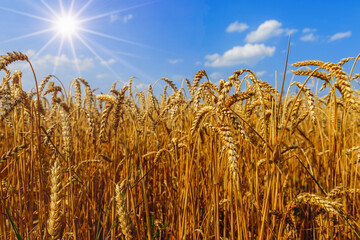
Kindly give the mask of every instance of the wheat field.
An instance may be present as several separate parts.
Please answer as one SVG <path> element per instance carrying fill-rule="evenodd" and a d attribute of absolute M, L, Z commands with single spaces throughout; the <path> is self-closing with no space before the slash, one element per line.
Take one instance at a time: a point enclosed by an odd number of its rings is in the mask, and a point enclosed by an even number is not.
<path fill-rule="evenodd" d="M 59 79 L 52 75 L 37 80 L 34 72 L 34 90 L 26 93 L 22 87 L 22 73 L 18 71 L 9 72 L 8 66 L 17 61 L 27 61 L 32 70 L 31 61 L 21 51 L 0 56 L 0 70 L 4 75 L 0 89 L 0 191 L 1 195 L 0 218 L 0 239 L 360 239 L 360 182 L 360 96 L 355 86 L 360 75 L 354 71 L 358 58 L 346 58 L 337 63 L 310 60 L 294 63 L 293 75 L 304 75 L 302 82 L 292 82 L 287 90 L 283 87 L 279 90 L 258 78 L 250 69 L 242 69 L 216 83 L 211 82 L 204 70 L 197 72 L 192 81 L 185 79 L 183 86 L 177 86 L 168 78 L 159 79 L 165 86 L 159 96 L 154 95 L 153 85 L 140 92 L 133 84 L 133 77 L 124 85 L 115 82 L 108 93 L 100 93 L 83 78 L 73 79 L 69 88 L 65 88 Z M 314 93 L 307 85 L 312 79 L 319 83 Z M 352 66 L 350 73 L 344 71 L 345 64 Z"/>

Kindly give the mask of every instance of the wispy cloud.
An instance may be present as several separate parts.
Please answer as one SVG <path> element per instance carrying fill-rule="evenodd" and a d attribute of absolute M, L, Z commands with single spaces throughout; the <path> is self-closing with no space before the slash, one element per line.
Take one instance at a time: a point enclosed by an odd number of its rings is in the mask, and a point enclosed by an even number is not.
<path fill-rule="evenodd" d="M 106 60 L 102 60 L 100 63 L 103 65 L 110 65 L 115 63 L 116 61 L 117 60 L 110 58 L 112 59 Z"/>
<path fill-rule="evenodd" d="M 314 28 L 304 28 L 302 31 L 303 35 L 300 38 L 301 42 L 302 41 L 308 42 L 315 41 L 318 39 L 318 35 L 317 37 L 314 33 L 318 30 Z"/>
<path fill-rule="evenodd" d="M 135 84 L 136 89 L 140 91 L 144 90 L 149 88 L 149 86 L 150 85 L 141 83 L 136 85 Z"/>
<path fill-rule="evenodd" d="M 300 39 L 302 41 L 309 42 L 318 40 L 317 39 L 317 35 L 316 37 L 313 33 L 309 33 L 307 34 L 302 36 Z"/>
<path fill-rule="evenodd" d="M 261 77 L 265 75 L 267 72 L 266 70 L 262 70 L 264 71 L 259 71 L 255 73 L 257 77 Z"/>
<path fill-rule="evenodd" d="M 317 30 L 313 28 L 304 28 L 302 31 L 302 33 L 307 33 L 316 32 Z"/>
<path fill-rule="evenodd" d="M 242 32 L 249 28 L 249 26 L 248 25 L 244 23 L 240 23 L 237 21 L 236 21 L 232 23 L 226 28 L 226 32 Z"/>
<path fill-rule="evenodd" d="M 250 32 L 246 37 L 246 42 L 252 43 L 257 42 L 261 42 L 273 37 L 278 36 L 283 34 L 286 35 L 292 34 L 298 31 L 295 29 L 286 29 L 282 28 L 282 23 L 276 20 L 268 20 L 258 26 L 257 30 Z"/>
<path fill-rule="evenodd" d="M 213 80 L 217 81 L 217 80 L 225 78 L 224 74 L 220 72 L 214 72 L 210 74 L 210 78 Z"/>
<path fill-rule="evenodd" d="M 108 77 L 108 74 L 100 73 L 101 74 L 97 74 L 96 77 L 98 79 L 103 79 Z"/>
<path fill-rule="evenodd" d="M 112 23 L 118 20 L 119 18 L 120 17 L 116 14 L 111 14 L 110 17 L 110 23 Z"/>
<path fill-rule="evenodd" d="M 129 14 L 125 15 L 124 16 L 120 18 L 119 14 L 112 14 L 108 17 L 110 17 L 110 23 L 112 23 L 119 20 L 121 21 L 121 20 L 125 23 L 126 23 L 130 20 L 133 19 L 134 15 L 133 14 Z"/>
<path fill-rule="evenodd" d="M 231 49 L 227 51 L 222 55 L 217 54 L 206 55 L 205 58 L 206 59 L 205 66 L 220 67 L 228 66 L 232 66 L 240 64 L 244 64 L 251 65 L 255 64 L 259 61 L 267 57 L 273 56 L 276 48 L 270 46 L 266 46 L 263 44 L 254 44 L 248 43 L 243 46 L 235 46 Z"/>
<path fill-rule="evenodd" d="M 176 64 L 184 62 L 183 61 L 183 59 L 168 59 L 168 62 L 172 64 Z"/>
<path fill-rule="evenodd" d="M 186 77 L 186 76 L 179 74 L 175 74 L 171 76 L 171 80 L 175 81 L 173 82 L 181 83 Z"/>
<path fill-rule="evenodd" d="M 335 34 L 330 37 L 329 42 L 345 38 L 350 37 L 352 35 L 351 31 L 346 31 L 348 32 L 339 32 Z"/>
<path fill-rule="evenodd" d="M 128 14 L 123 17 L 123 22 L 126 23 L 130 20 L 133 19 L 133 15 L 132 14 Z"/>

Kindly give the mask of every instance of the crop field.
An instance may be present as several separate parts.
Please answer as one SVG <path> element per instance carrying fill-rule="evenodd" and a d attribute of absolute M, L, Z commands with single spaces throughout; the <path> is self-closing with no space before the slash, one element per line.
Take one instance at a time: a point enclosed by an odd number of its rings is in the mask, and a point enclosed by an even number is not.
<path fill-rule="evenodd" d="M 180 87 L 167 78 L 158 79 L 164 87 L 159 95 L 154 95 L 155 84 L 142 91 L 138 90 L 131 79 L 125 84 L 115 82 L 107 93 L 102 93 L 82 78 L 73 79 L 70 86 L 65 86 L 56 76 L 50 75 L 40 79 L 34 78 L 33 91 L 25 92 L 22 87 L 22 73 L 17 70 L 10 72 L 7 67 L 17 61 L 25 61 L 32 70 L 31 60 L 20 51 L 0 56 L 0 70 L 4 76 L 0 88 L 0 239 L 222 239 L 360 239 L 360 98 L 356 88 L 360 74 L 355 71 L 358 58 L 352 57 L 343 59 L 336 63 L 308 60 L 291 64 L 296 69 L 293 73 L 301 82 L 292 81 L 285 89 L 282 81 L 275 87 L 260 79 L 249 69 L 240 69 L 215 83 L 209 80 L 205 70 L 198 71 L 192 80 L 185 79 Z M 307 85 L 312 81 L 317 82 L 315 92 Z M 352 69 L 345 73 L 344 65 Z M 288 74 L 286 81 L 291 82 Z"/>

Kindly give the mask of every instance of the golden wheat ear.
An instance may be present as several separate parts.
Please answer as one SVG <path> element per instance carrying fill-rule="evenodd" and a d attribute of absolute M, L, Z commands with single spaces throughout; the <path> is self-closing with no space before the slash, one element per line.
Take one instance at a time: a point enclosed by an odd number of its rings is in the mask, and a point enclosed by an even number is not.
<path fill-rule="evenodd" d="M 116 185 L 115 188 L 115 196 L 117 211 L 117 213 L 121 230 L 126 240 L 134 239 L 134 228 L 131 221 L 126 205 L 126 180 L 123 180 L 120 185 Z"/>
<path fill-rule="evenodd" d="M 62 197 L 61 193 L 62 187 L 62 178 L 61 167 L 59 159 L 55 157 L 50 173 L 50 183 L 51 181 L 50 189 L 50 193 L 49 216 L 47 224 L 47 228 L 48 232 L 52 239 L 61 239 L 63 230 L 64 229 L 63 214 L 61 211 L 62 205 Z"/>
<path fill-rule="evenodd" d="M 7 55 L 4 55 L 0 56 L 0 71 L 4 69 L 10 64 L 16 61 L 28 61 L 28 57 L 24 54 L 20 52 L 15 52 L 15 51 L 12 53 L 7 53 Z"/>
<path fill-rule="evenodd" d="M 23 145 L 17 146 L 10 150 L 8 152 L 3 154 L 0 158 L 0 163 L 3 162 L 7 161 L 10 158 L 15 155 L 19 152 L 24 149 L 27 149 L 28 147 L 29 146 L 25 144 Z"/>

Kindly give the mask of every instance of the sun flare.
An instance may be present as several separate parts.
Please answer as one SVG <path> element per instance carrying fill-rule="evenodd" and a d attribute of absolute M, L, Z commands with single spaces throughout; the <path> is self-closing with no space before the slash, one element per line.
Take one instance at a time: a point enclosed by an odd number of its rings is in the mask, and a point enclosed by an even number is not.
<path fill-rule="evenodd" d="M 54 23 L 55 27 L 55 31 L 63 36 L 70 37 L 75 34 L 76 34 L 79 29 L 79 25 L 78 20 L 74 17 L 70 15 L 66 15 L 59 17 Z"/>

